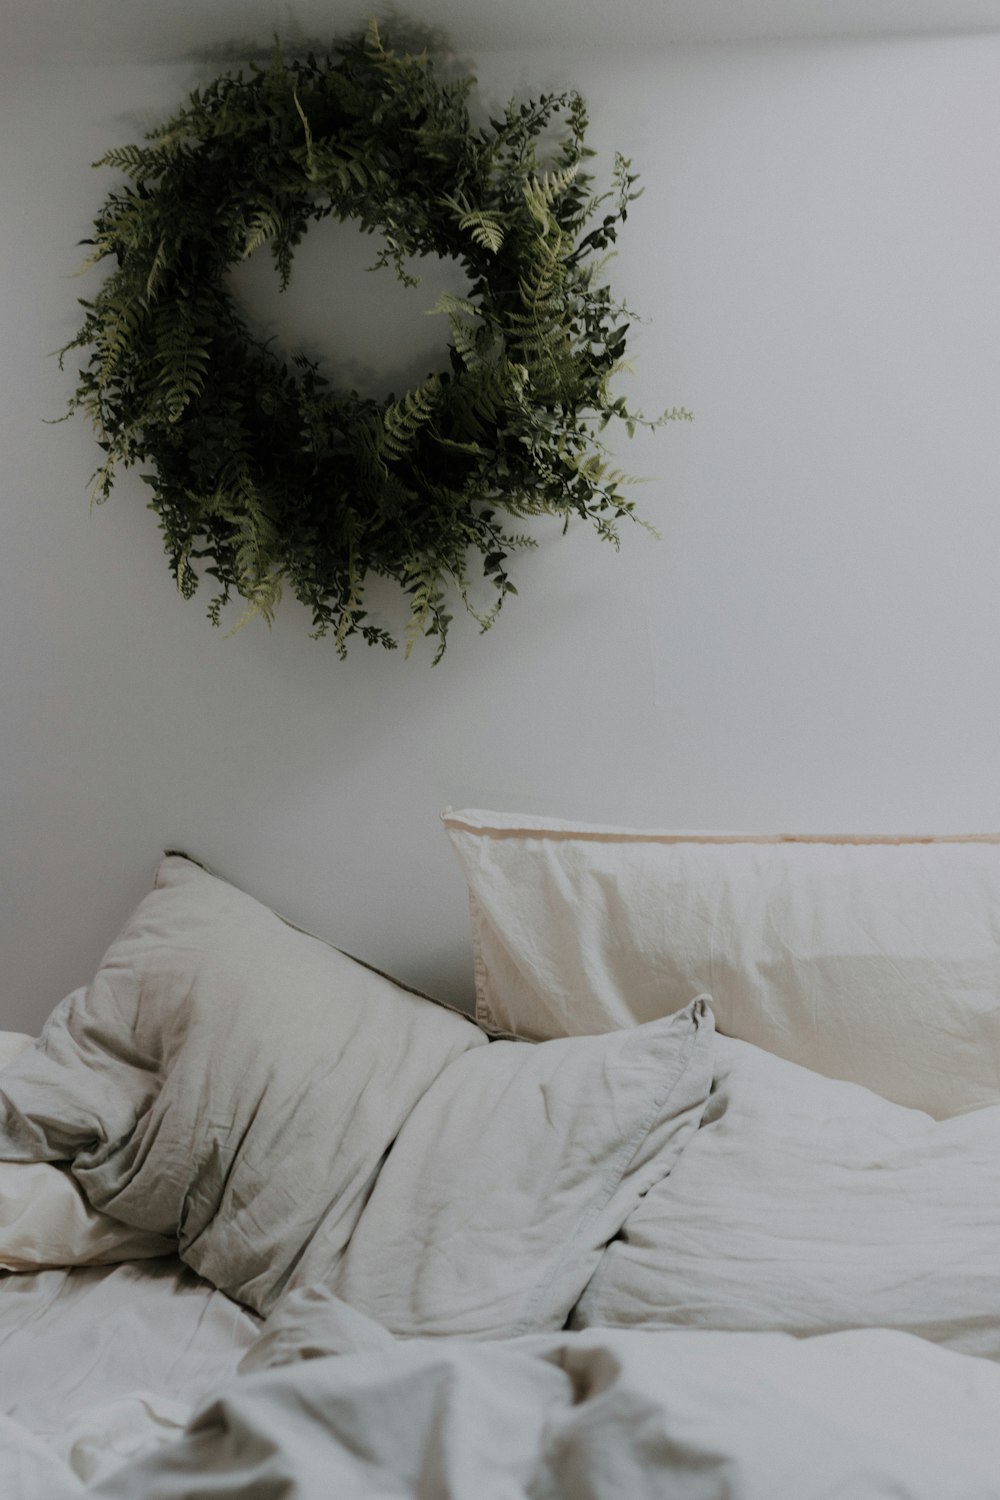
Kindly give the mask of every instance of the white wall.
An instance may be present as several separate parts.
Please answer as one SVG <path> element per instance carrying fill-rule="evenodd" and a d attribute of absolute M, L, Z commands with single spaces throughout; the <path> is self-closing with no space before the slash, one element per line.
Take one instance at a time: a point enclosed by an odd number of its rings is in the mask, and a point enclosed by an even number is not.
<path fill-rule="evenodd" d="M 632 55 L 497 53 L 475 59 L 493 97 L 576 83 L 591 100 L 593 145 L 632 156 L 646 187 L 623 236 L 614 279 L 648 321 L 632 339 L 638 374 L 621 387 L 648 409 L 688 404 L 697 422 L 621 445 L 624 466 L 656 477 L 637 493 L 663 541 L 632 529 L 618 555 L 580 527 L 563 539 L 554 525 L 515 569 L 521 593 L 486 638 L 458 617 L 443 664 L 355 647 L 343 665 L 328 643 L 312 643 L 296 606 L 228 640 L 175 592 L 141 483 L 129 477 L 105 508 L 88 513 L 86 484 L 97 454 L 83 419 L 52 427 L 73 382 L 44 357 L 76 329 L 76 248 L 111 181 L 86 167 L 107 146 L 135 139 L 197 81 L 192 68 L 47 68 L 0 72 L 0 329 L 2 489 L 0 508 L 0 821 L 5 873 L 0 914 L 0 1026 L 34 1028 L 65 991 L 85 981 L 167 845 L 182 848 L 336 943 L 453 1000 L 471 988 L 464 890 L 436 818 L 442 806 L 472 804 L 634 824 L 761 830 L 971 830 L 1000 828 L 1000 520 L 1000 38 L 931 39 L 696 47 Z M 360 296 L 368 297 L 361 338 L 379 310 L 347 243 L 327 271 L 310 235 L 295 284 L 309 302 L 325 274 L 332 304 L 324 344 Z M 380 367 L 398 356 L 393 318 L 379 322 Z"/>

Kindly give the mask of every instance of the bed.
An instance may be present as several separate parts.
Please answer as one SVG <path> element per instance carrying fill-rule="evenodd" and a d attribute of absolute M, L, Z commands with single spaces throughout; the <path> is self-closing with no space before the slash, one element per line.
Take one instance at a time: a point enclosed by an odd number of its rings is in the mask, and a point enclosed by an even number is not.
<path fill-rule="evenodd" d="M 168 854 L 91 981 L 58 1004 L 38 1037 L 0 1036 L 0 1470 L 4 1500 L 312 1496 L 709 1500 L 819 1500 L 829 1496 L 988 1500 L 1000 1496 L 1000 842 L 992 838 L 826 839 L 679 834 L 610 828 L 465 809 L 443 819 L 469 886 L 476 985 L 474 1017 L 419 995 L 309 935 L 183 854 Z"/>

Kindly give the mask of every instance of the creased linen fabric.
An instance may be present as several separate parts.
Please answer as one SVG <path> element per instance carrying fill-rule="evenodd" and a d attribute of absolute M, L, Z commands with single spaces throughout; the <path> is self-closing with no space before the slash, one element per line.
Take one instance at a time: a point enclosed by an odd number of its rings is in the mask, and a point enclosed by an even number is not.
<path fill-rule="evenodd" d="M 69 1169 L 45 1162 L 0 1162 L 0 1270 L 19 1272 L 79 1265 L 102 1264 L 167 1255 L 175 1248 L 172 1239 L 129 1228 L 90 1207 Z M 0 1070 L 32 1045 L 33 1038 L 25 1033 L 0 1032 Z"/>
<path fill-rule="evenodd" d="M 91 1484 L 136 1455 L 178 1439 L 195 1409 L 236 1368 L 242 1356 L 255 1344 L 260 1322 L 171 1256 L 139 1263 L 45 1271 L 0 1278 L 0 1410 L 9 1423 L 8 1435 L 32 1436 L 35 1454 L 44 1446 L 53 1461 L 50 1469 Z M 20 1488 L 4 1461 L 9 1457 L 0 1431 L 0 1492 L 5 1500 L 24 1500 L 36 1491 L 26 1482 Z M 56 1488 L 39 1493 L 50 1500 L 60 1491 Z"/>
<path fill-rule="evenodd" d="M 562 1326 L 611 1239 L 648 1189 L 672 1168 L 697 1128 L 712 1081 L 714 1031 L 711 1012 L 703 998 L 673 1016 L 626 1031 L 540 1043 L 499 1041 L 461 1056 L 446 1068 L 408 1116 L 384 1164 L 332 1285 L 343 1299 L 399 1335 L 457 1335 L 495 1338 Z"/>
<path fill-rule="evenodd" d="M 608 1249 L 573 1315 L 574 1326 L 629 1326 L 783 1332 L 806 1336 L 859 1327 L 901 1330 L 967 1353 L 1000 1359 L 1000 1106 L 941 1121 L 891 1103 L 856 1085 L 830 1080 L 738 1040 L 716 1037 L 716 1079 L 700 1125 L 669 1176 L 654 1184 Z"/>
<path fill-rule="evenodd" d="M 502 1344 L 433 1339 L 303 1360 L 230 1380 L 204 1405 L 181 1442 L 113 1474 L 93 1491 L 96 1500 L 183 1500 L 210 1495 L 216 1500 L 270 1494 L 317 1500 L 340 1494 L 356 1500 L 461 1500 L 531 1496 L 533 1500 L 746 1500 L 996 1500 L 1000 1457 L 1000 1366 L 943 1350 L 905 1334 L 868 1330 L 799 1341 L 786 1335 L 595 1330 L 528 1337 Z"/>
<path fill-rule="evenodd" d="M 382 1159 L 416 1101 L 453 1058 L 488 1041 L 471 1020 L 413 994 L 284 922 L 265 906 L 180 855 L 161 862 L 155 884 L 108 951 L 91 986 L 77 990 L 55 1009 L 38 1040 L 0 1073 L 0 1160 L 67 1161 L 91 1205 L 132 1227 L 177 1240 L 180 1257 L 213 1284 L 260 1312 L 270 1306 L 322 1223 L 323 1274 L 331 1273 L 354 1228 Z"/>

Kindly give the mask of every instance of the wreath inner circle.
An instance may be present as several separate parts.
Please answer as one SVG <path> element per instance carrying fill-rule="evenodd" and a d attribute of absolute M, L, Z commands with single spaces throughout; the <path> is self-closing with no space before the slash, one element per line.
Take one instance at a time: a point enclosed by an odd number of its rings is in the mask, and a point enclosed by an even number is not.
<path fill-rule="evenodd" d="M 514 586 L 507 572 L 510 552 L 535 543 L 510 521 L 541 514 L 584 517 L 609 541 L 635 509 L 599 435 L 608 421 L 647 422 L 609 388 L 624 359 L 629 316 L 599 275 L 635 192 L 628 161 L 616 157 L 613 188 L 596 194 L 585 165 L 586 108 L 575 91 L 511 105 L 485 127 L 472 126 L 467 99 L 474 80 L 440 81 L 427 57 L 392 51 L 373 23 L 364 36 L 338 44 L 334 52 L 217 78 L 140 145 L 113 149 L 96 164 L 124 172 L 128 183 L 109 196 L 95 221 L 90 262 L 114 262 L 69 349 L 90 349 L 70 405 L 92 417 L 105 458 L 95 477 L 94 498 L 107 497 L 119 467 L 142 466 L 177 587 L 190 598 L 204 572 L 218 585 L 208 611 L 216 625 L 233 593 L 247 601 L 244 616 L 271 619 L 284 588 L 310 609 L 314 635 L 331 634 L 341 656 L 351 635 L 391 648 L 397 640 L 365 610 L 365 582 L 371 574 L 395 580 L 408 598 L 407 648 L 423 634 L 437 639 L 436 662 L 444 651 L 454 592 L 485 630 Z M 469 293 L 442 293 L 433 309 L 448 321 L 445 367 L 383 401 L 331 383 L 318 362 L 299 354 L 286 361 L 247 325 L 230 286 L 230 269 L 268 245 L 283 289 L 289 282 L 295 250 L 312 224 L 331 216 L 382 236 L 376 263 L 411 285 L 410 258 L 432 255 L 461 267 Z M 477 556 L 495 599 L 486 613 L 472 604 L 469 561 Z M 541 155 L 557 116 L 561 137 Z"/>
<path fill-rule="evenodd" d="M 287 364 L 298 351 L 319 363 L 335 387 L 348 387 L 387 404 L 399 392 L 423 381 L 432 371 L 445 372 L 450 358 L 450 329 L 446 318 L 435 309 L 443 293 L 466 299 L 471 288 L 462 268 L 453 260 L 430 255 L 407 259 L 406 268 L 419 283 L 416 287 L 402 285 L 391 269 L 380 269 L 374 261 L 385 240 L 377 230 L 370 237 L 359 232 L 355 222 L 330 217 L 311 226 L 307 237 L 296 249 L 292 280 L 282 289 L 266 245 L 227 272 L 227 286 L 243 319 Z"/>

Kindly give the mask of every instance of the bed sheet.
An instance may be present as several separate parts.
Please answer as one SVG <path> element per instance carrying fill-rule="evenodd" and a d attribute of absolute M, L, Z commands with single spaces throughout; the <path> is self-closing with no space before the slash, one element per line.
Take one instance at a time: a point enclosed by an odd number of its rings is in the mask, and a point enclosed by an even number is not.
<path fill-rule="evenodd" d="M 103 1273 L 45 1273 L 5 1288 L 7 1334 L 0 1351 L 5 1397 L 20 1419 L 0 1415 L 0 1494 L 7 1500 L 181 1500 L 279 1494 L 322 1500 L 336 1494 L 360 1500 L 466 1500 L 470 1496 L 532 1496 L 534 1500 L 801 1500 L 946 1500 L 997 1500 L 1000 1495 L 1000 1365 L 894 1331 L 864 1330 L 800 1339 L 783 1334 L 595 1329 L 483 1343 L 460 1339 L 398 1340 L 320 1287 L 291 1295 L 231 1376 L 231 1363 L 256 1330 L 253 1321 L 171 1264 L 147 1273 L 130 1265 Z M 135 1381 L 148 1382 L 145 1396 L 135 1396 Z M 172 1336 L 153 1327 L 168 1318 Z M 75 1349 L 63 1347 L 70 1328 Z"/>
<path fill-rule="evenodd" d="M 118 1469 L 85 1500 L 232 1500 L 279 1495 L 304 1500 L 388 1500 L 469 1500 L 474 1497 L 544 1500 L 937 1500 L 997 1500 L 1000 1495 L 1000 1366 L 895 1331 L 859 1330 L 800 1340 L 786 1334 L 595 1329 L 486 1342 L 458 1339 L 395 1340 L 321 1289 L 289 1296 L 234 1380 L 225 1381 L 178 1440 Z M 36 1486 L 18 1500 L 52 1500 Z"/>
<path fill-rule="evenodd" d="M 259 1320 L 203 1281 L 175 1257 L 148 1261 L 0 1276 L 0 1410 L 6 1416 L 8 1435 L 30 1434 L 37 1441 L 25 1447 L 51 1455 L 74 1476 L 91 1485 L 126 1461 L 176 1439 L 196 1405 L 233 1371 L 258 1334 Z"/>

